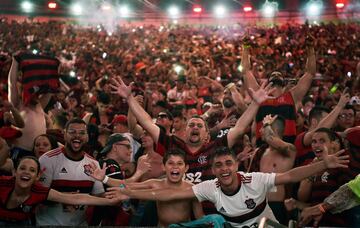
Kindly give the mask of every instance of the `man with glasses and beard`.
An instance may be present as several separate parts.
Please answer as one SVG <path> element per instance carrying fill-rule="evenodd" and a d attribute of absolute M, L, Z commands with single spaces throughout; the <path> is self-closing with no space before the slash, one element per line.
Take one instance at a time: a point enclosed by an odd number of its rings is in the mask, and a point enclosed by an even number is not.
<path fill-rule="evenodd" d="M 265 142 L 261 140 L 261 135 L 260 131 L 262 127 L 262 121 L 266 115 L 282 115 L 285 119 L 286 123 L 285 130 L 283 137 L 284 141 L 291 143 L 295 142 L 296 134 L 296 104 L 300 103 L 308 91 L 311 86 L 312 80 L 316 72 L 316 60 L 314 46 L 314 38 L 309 36 L 306 39 L 305 43 L 307 50 L 307 60 L 305 68 L 305 72 L 296 85 L 289 90 L 286 90 L 286 84 L 284 76 L 281 72 L 275 71 L 271 73 L 268 81 L 272 84 L 274 90 L 271 95 L 276 98 L 268 99 L 262 103 L 256 115 L 256 130 L 257 146 L 261 146 Z M 251 88 L 255 90 L 259 88 L 259 84 L 251 71 L 250 56 L 249 48 L 250 49 L 249 39 L 247 36 L 243 41 L 244 45 L 243 46 L 242 64 L 244 76 L 244 83 L 246 88 Z"/>
<path fill-rule="evenodd" d="M 91 178 L 84 172 L 86 167 L 91 163 L 95 163 L 99 166 L 97 161 L 85 153 L 83 149 L 88 140 L 87 128 L 86 124 L 82 119 L 74 118 L 66 124 L 64 137 L 65 141 L 65 147 L 60 147 L 50 151 L 42 155 L 39 160 L 41 165 L 42 175 L 40 180 L 44 186 L 53 188 L 58 191 L 72 193 L 90 193 L 94 195 L 99 195 L 104 193 L 104 189 L 102 183 Z M 85 212 L 86 207 L 82 205 L 74 206 L 66 205 L 58 203 L 48 203 L 40 206 L 36 214 L 36 225 L 43 226 L 73 226 L 86 225 Z"/>

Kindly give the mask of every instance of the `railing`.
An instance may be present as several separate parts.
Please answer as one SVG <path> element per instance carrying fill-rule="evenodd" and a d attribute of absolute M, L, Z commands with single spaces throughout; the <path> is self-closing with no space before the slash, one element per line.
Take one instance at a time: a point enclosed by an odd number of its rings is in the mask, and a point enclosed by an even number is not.
<path fill-rule="evenodd" d="M 283 225 L 270 219 L 266 217 L 263 217 L 260 221 L 258 228 L 264 228 L 268 227 L 268 225 L 275 228 L 287 228 L 287 227 Z M 296 222 L 294 220 L 290 220 L 289 222 L 289 226 L 288 227 L 291 228 L 295 228 L 296 226 Z"/>

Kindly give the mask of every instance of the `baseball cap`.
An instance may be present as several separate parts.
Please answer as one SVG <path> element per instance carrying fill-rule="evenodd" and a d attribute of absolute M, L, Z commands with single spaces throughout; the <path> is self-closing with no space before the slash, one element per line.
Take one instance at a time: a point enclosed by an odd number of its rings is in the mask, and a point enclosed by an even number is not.
<path fill-rule="evenodd" d="M 125 115 L 116 115 L 113 119 L 111 123 L 111 125 L 118 124 L 118 123 L 127 125 L 127 116 Z"/>
<path fill-rule="evenodd" d="M 127 140 L 129 139 L 119 133 L 111 134 L 105 146 L 100 152 L 99 154 L 103 156 L 104 156 L 110 151 L 111 151 L 113 144 L 123 141 Z"/>

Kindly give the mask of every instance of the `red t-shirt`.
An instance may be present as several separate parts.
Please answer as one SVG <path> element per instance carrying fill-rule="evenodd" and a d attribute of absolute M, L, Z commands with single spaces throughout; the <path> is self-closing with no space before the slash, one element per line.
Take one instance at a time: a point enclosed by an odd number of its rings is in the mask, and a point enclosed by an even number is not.
<path fill-rule="evenodd" d="M 13 190 L 15 185 L 15 178 L 6 176 L 0 176 L 0 221 L 19 222 L 32 219 L 31 218 L 34 214 L 35 209 L 37 205 L 47 200 L 50 189 L 41 185 L 40 183 L 36 183 L 31 187 L 30 197 L 17 207 L 12 209 L 6 209 L 6 205 Z"/>
<path fill-rule="evenodd" d="M 309 164 L 315 157 L 315 155 L 313 151 L 311 146 L 305 146 L 303 142 L 304 138 L 304 137 L 307 132 L 303 132 L 298 135 L 297 136 L 294 143 L 295 146 L 297 151 L 296 158 L 296 166 L 301 166 Z"/>

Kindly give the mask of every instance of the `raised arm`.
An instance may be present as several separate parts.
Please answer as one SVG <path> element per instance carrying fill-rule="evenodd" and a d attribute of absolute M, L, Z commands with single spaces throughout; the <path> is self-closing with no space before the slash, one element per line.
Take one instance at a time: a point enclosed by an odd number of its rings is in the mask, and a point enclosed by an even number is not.
<path fill-rule="evenodd" d="M 13 105 L 15 107 L 19 108 L 20 103 L 20 99 L 19 92 L 17 86 L 17 81 L 18 63 L 13 56 L 12 60 L 12 64 L 9 73 L 8 78 L 8 82 L 9 90 L 8 99 Z"/>
<path fill-rule="evenodd" d="M 347 94 L 348 89 L 345 89 L 342 94 L 338 103 L 332 111 L 321 120 L 318 124 L 315 129 L 309 131 L 304 135 L 303 142 L 304 145 L 307 146 L 311 145 L 311 143 L 312 137 L 316 130 L 323 127 L 328 128 L 332 128 L 332 127 L 337 119 L 338 116 L 350 99 L 350 96 L 348 92 Z"/>
<path fill-rule="evenodd" d="M 272 98 L 267 94 L 271 93 L 271 84 L 269 84 L 265 89 L 265 83 L 263 83 L 260 88 L 260 89 L 255 92 L 255 91 L 250 88 L 250 95 L 253 99 L 252 103 L 249 106 L 246 110 L 237 121 L 235 126 L 234 127 L 230 129 L 229 133 L 227 135 L 228 145 L 231 149 L 240 136 L 244 134 L 247 127 L 249 126 L 257 112 L 260 104 L 267 99 Z"/>
<path fill-rule="evenodd" d="M 273 130 L 271 124 L 276 120 L 277 116 L 272 117 L 271 115 L 266 115 L 263 121 L 263 126 L 262 135 L 263 139 L 269 146 L 273 148 L 282 155 L 286 157 L 290 157 L 295 159 L 296 153 L 296 149 L 294 145 L 290 143 L 288 143 L 282 140 Z"/>
<path fill-rule="evenodd" d="M 291 183 L 295 183 L 300 181 L 308 177 L 312 176 L 329 168 L 348 168 L 347 164 L 349 163 L 349 155 L 342 155 L 344 152 L 344 150 L 341 150 L 336 153 L 332 155 L 327 155 L 327 149 L 325 146 L 323 153 L 323 160 L 312 164 L 295 168 L 283 173 L 276 174 L 275 181 L 275 185 L 281 185 Z"/>
<path fill-rule="evenodd" d="M 246 36 L 243 40 L 242 51 L 243 49 L 241 62 L 242 70 L 242 71 L 244 75 L 244 82 L 245 88 L 253 88 L 251 89 L 256 90 L 260 87 L 256 79 L 251 70 L 250 53 L 250 49 L 249 38 L 247 37 Z"/>
<path fill-rule="evenodd" d="M 295 103 L 301 102 L 303 98 L 308 91 L 311 86 L 312 80 L 316 73 L 316 59 L 315 52 L 313 44 L 311 40 L 313 38 L 307 38 L 308 45 L 307 50 L 308 55 L 307 60 L 306 66 L 305 73 L 300 79 L 295 87 L 294 87 L 290 90 L 295 101 Z"/>
<path fill-rule="evenodd" d="M 112 89 L 112 93 L 117 94 L 123 98 L 127 100 L 129 107 L 140 124 L 152 137 L 154 141 L 154 142 L 158 142 L 158 140 L 160 132 L 160 128 L 154 123 L 153 122 L 151 117 L 141 106 L 136 100 L 132 94 L 131 91 L 131 87 L 126 85 L 122 80 L 121 77 L 111 78 L 111 83 L 110 85 Z"/>
<path fill-rule="evenodd" d="M 127 122 L 129 130 L 129 132 L 133 134 L 136 139 L 140 138 L 143 133 L 143 129 L 139 124 L 138 126 L 136 118 L 130 108 L 128 111 L 127 120 Z M 139 104 L 141 104 L 143 107 L 143 97 L 139 95 L 140 96 L 136 96 L 135 98 Z"/>

